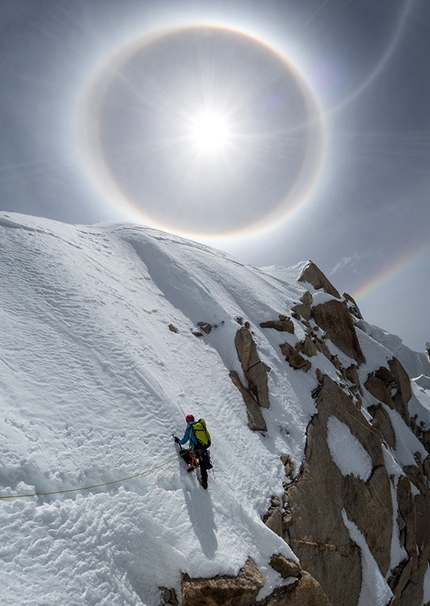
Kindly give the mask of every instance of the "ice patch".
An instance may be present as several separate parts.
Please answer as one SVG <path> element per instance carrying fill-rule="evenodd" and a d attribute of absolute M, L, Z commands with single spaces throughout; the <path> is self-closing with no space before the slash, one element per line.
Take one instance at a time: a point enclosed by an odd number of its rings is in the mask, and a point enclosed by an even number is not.
<path fill-rule="evenodd" d="M 351 432 L 348 426 L 340 421 L 335 416 L 331 416 L 328 420 L 327 425 L 327 440 L 331 455 L 334 461 L 343 475 L 345 476 L 350 474 L 358 477 L 366 481 L 370 477 L 372 470 L 372 462 L 370 456 L 355 436 Z"/>
<path fill-rule="evenodd" d="M 420 453 L 424 461 L 428 454 L 424 447 L 415 435 L 412 433 L 399 413 L 386 405 L 383 405 L 390 418 L 391 423 L 396 436 L 396 445 L 395 450 L 397 459 L 402 466 L 411 465 L 417 466 L 414 456 L 415 453 Z"/>

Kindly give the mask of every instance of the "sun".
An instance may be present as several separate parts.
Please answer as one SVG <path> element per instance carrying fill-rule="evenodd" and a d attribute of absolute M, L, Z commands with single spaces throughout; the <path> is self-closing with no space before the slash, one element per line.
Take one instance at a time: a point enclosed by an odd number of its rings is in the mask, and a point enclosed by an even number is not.
<path fill-rule="evenodd" d="M 222 114 L 212 111 L 205 111 L 194 118 L 191 122 L 191 138 L 197 150 L 202 153 L 207 154 L 218 154 L 225 150 L 230 145 L 230 132 L 227 120 Z"/>

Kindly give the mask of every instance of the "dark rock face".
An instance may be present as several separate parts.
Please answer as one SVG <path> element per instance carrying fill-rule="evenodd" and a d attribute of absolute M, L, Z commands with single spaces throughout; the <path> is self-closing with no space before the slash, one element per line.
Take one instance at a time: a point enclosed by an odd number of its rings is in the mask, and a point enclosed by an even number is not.
<path fill-rule="evenodd" d="M 312 296 L 310 292 L 306 291 L 302 297 L 300 298 L 300 302 L 291 309 L 297 316 L 301 317 L 305 320 L 309 320 L 311 316 L 311 310 Z"/>
<path fill-rule="evenodd" d="M 256 345 L 249 329 L 245 326 L 237 331 L 235 339 L 235 347 L 250 389 L 256 398 L 258 405 L 264 408 L 269 408 L 269 398 L 267 380 L 267 375 L 270 370 L 268 366 L 261 361 L 258 355 Z"/>
<path fill-rule="evenodd" d="M 317 290 L 321 289 L 333 296 L 339 299 L 341 298 L 339 293 L 335 287 L 331 283 L 320 269 L 311 261 L 304 269 L 301 275 L 298 280 L 300 282 L 306 282 L 311 284 Z"/>
<path fill-rule="evenodd" d="M 333 606 L 356 606 L 361 589 L 361 563 L 360 550 L 351 539 L 342 519 L 342 510 L 346 511 L 348 517 L 362 533 L 383 575 L 389 570 L 392 529 L 392 506 L 390 482 L 385 466 L 379 437 L 363 421 L 363 417 L 351 400 L 332 380 L 325 376 L 316 401 L 319 413 L 314 416 L 308 428 L 306 452 L 306 458 L 302 473 L 295 482 L 287 487 L 286 495 L 291 516 L 290 524 L 285 530 L 284 537 L 298 556 L 302 565 L 320 584 Z M 327 442 L 327 422 L 330 416 L 334 416 L 347 426 L 366 450 L 372 462 L 373 472 L 366 482 L 352 475 L 343 476 L 333 460 Z"/>
<path fill-rule="evenodd" d="M 356 334 L 354 324 L 350 314 L 346 306 L 342 301 L 331 300 L 312 308 L 312 316 L 315 321 L 325 332 L 327 337 L 344 353 L 348 356 L 354 359 L 360 364 L 366 362 Z"/>
<path fill-rule="evenodd" d="M 280 316 L 279 320 L 268 321 L 260 323 L 260 327 L 265 328 L 271 328 L 276 330 L 280 332 L 288 332 L 292 334 L 294 333 L 294 324 L 291 319 L 284 316 Z"/>
<path fill-rule="evenodd" d="M 240 392 L 246 407 L 248 418 L 248 425 L 251 430 L 258 431 L 267 431 L 267 426 L 259 406 L 255 399 L 250 391 L 244 387 L 238 375 L 235 371 L 230 371 L 229 375 L 233 382 Z"/>
<path fill-rule="evenodd" d="M 287 343 L 285 343 L 280 345 L 281 350 L 286 359 L 290 366 L 296 369 L 300 369 L 306 372 L 311 368 L 311 363 L 307 360 L 293 347 Z"/>
<path fill-rule="evenodd" d="M 412 394 L 409 376 L 396 357 L 369 374 L 364 384 L 359 366 L 365 361 L 353 322 L 362 318 L 354 300 L 347 294 L 341 301 L 339 294 L 315 265 L 310 262 L 299 279 L 336 297 L 312 308 L 312 294 L 307 291 L 292 309 L 298 334 L 305 335 L 293 345 L 284 342 L 279 347 L 291 367 L 309 373 L 310 380 L 317 378 L 318 385 L 312 392 L 317 410 L 307 427 L 305 457 L 298 474 L 288 453 L 278 453 L 286 471 L 282 478 L 284 490 L 283 498 L 272 496 L 271 505 L 262 521 L 287 542 L 299 559 L 299 564 L 279 554 L 272 554 L 270 565 L 285 579 L 292 579 L 288 585 L 279 587 L 262 601 L 255 601 L 263 578 L 250 557 L 237 578 L 195 579 L 183 578 L 183 606 L 357 606 L 362 586 L 362 551 L 350 536 L 346 519 L 361 533 L 382 576 L 386 578 L 393 594 L 390 606 L 422 606 L 424 577 L 430 561 L 430 430 L 409 414 L 408 403 Z M 269 408 L 269 399 L 267 375 L 270 370 L 260 359 L 249 323 L 241 320 L 241 328 L 236 332 L 235 347 L 248 386 L 243 385 L 238 373 L 231 370 L 230 377 L 242 395 L 247 411 L 249 428 L 263 432 L 267 430 L 261 407 Z M 397 436 L 391 421 L 391 409 L 398 413 L 429 454 L 424 457 L 422 449 L 415 454 L 415 463 L 402 467 L 403 475 L 389 475 L 384 456 L 385 448 L 395 449 Z M 334 419 L 344 426 L 368 463 L 369 470 L 360 477 L 344 470 L 341 463 L 331 451 L 329 431 Z M 295 324 L 284 315 L 277 320 L 262 322 L 261 327 L 294 334 Z M 406 558 L 390 571 L 392 542 L 397 536 Z M 352 360 L 346 368 L 341 364 L 341 356 L 333 355 L 327 344 L 328 339 Z M 366 411 L 362 408 L 363 399 L 369 397 L 365 390 L 376 400 Z M 330 377 L 320 369 L 327 366 L 326 360 L 318 367 L 322 353 L 330 364 Z"/>
<path fill-rule="evenodd" d="M 400 414 L 405 422 L 409 425 L 411 424 L 407 404 L 411 396 L 411 390 L 409 377 L 400 362 L 394 358 L 388 362 L 390 368 L 382 367 L 369 376 L 364 386 L 374 397 Z"/>

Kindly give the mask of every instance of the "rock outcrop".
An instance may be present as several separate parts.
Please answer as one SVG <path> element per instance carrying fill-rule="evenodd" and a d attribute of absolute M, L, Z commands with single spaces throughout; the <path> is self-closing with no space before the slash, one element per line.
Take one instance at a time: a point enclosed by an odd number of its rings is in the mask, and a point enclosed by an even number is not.
<path fill-rule="evenodd" d="M 296 369 L 300 369 L 306 372 L 311 368 L 311 363 L 307 360 L 293 347 L 289 343 L 285 343 L 280 345 L 281 350 L 286 360 L 292 368 Z"/>
<path fill-rule="evenodd" d="M 312 296 L 310 292 L 306 291 L 300 299 L 300 303 L 299 303 L 292 307 L 292 311 L 296 316 L 298 318 L 302 317 L 305 320 L 309 320 L 311 316 L 311 310 Z"/>
<path fill-rule="evenodd" d="M 309 261 L 298 279 L 299 282 L 306 282 L 310 284 L 317 290 L 321 289 L 333 296 L 339 299 L 341 298 L 339 293 L 335 287 L 331 283 L 320 269 L 311 261 Z"/>
<path fill-rule="evenodd" d="M 312 576 L 293 561 L 288 560 L 279 554 L 274 554 L 269 563 L 284 578 L 291 577 L 292 583 L 276 589 L 266 598 L 260 601 L 255 599 L 259 591 L 264 586 L 264 578 L 253 560 L 249 558 L 236 577 L 222 576 L 206 579 L 193 579 L 184 573 L 182 580 L 182 594 L 183 606 L 332 606 L 320 585 Z"/>
<path fill-rule="evenodd" d="M 314 416 L 308 428 L 306 456 L 301 475 L 286 490 L 288 508 L 291 513 L 289 524 L 284 531 L 284 537 L 298 556 L 302 565 L 320 584 L 334 606 L 356 606 L 361 589 L 361 563 L 360 550 L 350 537 L 342 518 L 343 509 L 364 535 L 370 550 L 384 575 L 389 570 L 392 529 L 392 507 L 390 481 L 384 465 L 383 453 L 379 439 L 364 422 L 361 414 L 351 400 L 329 377 L 325 376 L 316 399 L 318 414 Z M 366 450 L 372 462 L 373 473 L 366 482 L 352 475 L 344 476 L 333 461 L 327 442 L 327 421 L 332 415 L 347 425 Z"/>
<path fill-rule="evenodd" d="M 343 293 L 343 297 L 351 314 L 356 317 L 359 321 L 363 319 L 363 317 L 357 304 L 355 300 L 347 293 Z"/>
<path fill-rule="evenodd" d="M 306 571 L 302 571 L 297 582 L 274 591 L 267 599 L 256 603 L 255 606 L 332 606 L 318 582 Z"/>
<path fill-rule="evenodd" d="M 264 578 L 252 558 L 248 558 L 244 566 L 236 577 L 224 576 L 219 576 L 208 579 L 193 579 L 184 573 L 182 581 L 182 594 L 183 606 L 251 606 L 260 590 L 264 584 Z"/>
<path fill-rule="evenodd" d="M 265 328 L 272 328 L 280 332 L 285 332 L 294 333 L 294 324 L 292 320 L 283 315 L 279 315 L 279 320 L 273 320 L 267 321 L 260 323 L 260 327 Z"/>
<path fill-rule="evenodd" d="M 353 321 L 347 307 L 344 302 L 338 301 L 333 299 L 312 308 L 312 317 L 319 326 L 325 331 L 327 338 L 331 340 L 340 350 L 348 356 L 354 359 L 360 364 L 366 361 L 360 346 L 355 330 Z"/>
<path fill-rule="evenodd" d="M 430 431 L 410 415 L 408 404 L 412 394 L 410 379 L 402 365 L 395 357 L 369 373 L 363 382 L 363 367 L 366 362 L 354 325 L 363 318 L 355 301 L 346 293 L 343 298 L 314 264 L 310 263 L 299 278 L 333 297 L 315 306 L 310 292 L 306 291 L 291 311 L 297 326 L 286 316 L 260 323 L 261 328 L 290 333 L 292 343 L 281 343 L 279 347 L 289 365 L 317 379 L 319 385 L 312 392 L 317 411 L 307 426 L 305 456 L 298 474 L 289 453 L 279 454 L 285 470 L 283 499 L 272 495 L 270 507 L 262 519 L 268 528 L 285 540 L 298 558 L 299 563 L 274 553 L 269 564 L 288 584 L 277 588 L 262 601 L 255 599 L 264 581 L 254 562 L 250 558 L 236 578 L 192 579 L 184 575 L 182 586 L 184 605 L 205 606 L 355 606 L 359 603 L 363 580 L 363 552 L 350 528 L 356 529 L 365 542 L 382 579 L 386 578 L 393 595 L 389 606 L 422 606 L 424 577 L 430 562 Z M 238 373 L 232 370 L 229 375 L 245 401 L 250 429 L 264 432 L 268 429 L 260 408 L 269 408 L 268 366 L 260 359 L 249 323 L 239 318 L 241 327 L 236 333 L 235 346 L 247 385 L 243 385 Z M 386 450 L 397 448 L 397 438 L 390 409 L 398 413 L 429 454 L 415 453 L 415 465 L 405 465 L 397 476 L 386 468 Z M 346 471 L 330 449 L 329 427 L 334 422 L 348 432 L 366 462 L 367 472 Z M 397 537 L 406 557 L 392 570 L 392 546 Z M 332 342 L 344 355 L 333 354 L 328 342 Z M 330 376 L 321 370 L 330 367 Z M 345 355 L 351 362 L 345 366 Z M 321 366 L 321 353 L 326 359 Z"/>
<path fill-rule="evenodd" d="M 275 569 L 284 579 L 291 577 L 299 577 L 302 571 L 301 566 L 295 562 L 286 558 L 280 554 L 273 554 L 270 560 L 271 567 Z"/>
<path fill-rule="evenodd" d="M 229 375 L 233 383 L 238 389 L 241 394 L 246 407 L 249 428 L 254 431 L 267 431 L 267 426 L 259 406 L 250 390 L 243 385 L 236 371 L 230 371 Z"/>
<path fill-rule="evenodd" d="M 411 390 L 409 377 L 400 362 L 395 357 L 388 362 L 389 369 L 383 366 L 369 376 L 364 386 L 373 396 L 400 414 L 405 422 L 410 426 L 411 423 L 407 404 L 411 396 Z"/>
<path fill-rule="evenodd" d="M 244 326 L 237 331 L 235 339 L 235 347 L 245 376 L 248 382 L 250 390 L 254 395 L 259 406 L 265 408 L 269 408 L 269 398 L 267 380 L 267 375 L 270 369 L 265 363 L 261 361 L 258 355 L 256 346 L 250 330 Z"/>

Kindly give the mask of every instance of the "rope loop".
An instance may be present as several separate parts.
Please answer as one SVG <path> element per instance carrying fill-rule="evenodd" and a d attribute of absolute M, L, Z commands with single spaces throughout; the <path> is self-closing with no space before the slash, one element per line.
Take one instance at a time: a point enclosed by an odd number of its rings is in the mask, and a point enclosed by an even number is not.
<path fill-rule="evenodd" d="M 171 463 L 184 455 L 178 454 L 178 455 L 148 470 L 145 470 L 139 473 L 123 478 L 103 483 L 87 486 L 55 491 L 50 491 L 37 493 L 33 493 L 13 495 L 0 495 L 0 500 L 24 498 L 37 497 L 55 495 L 84 491 L 107 486 L 124 482 L 146 475 Z"/>

